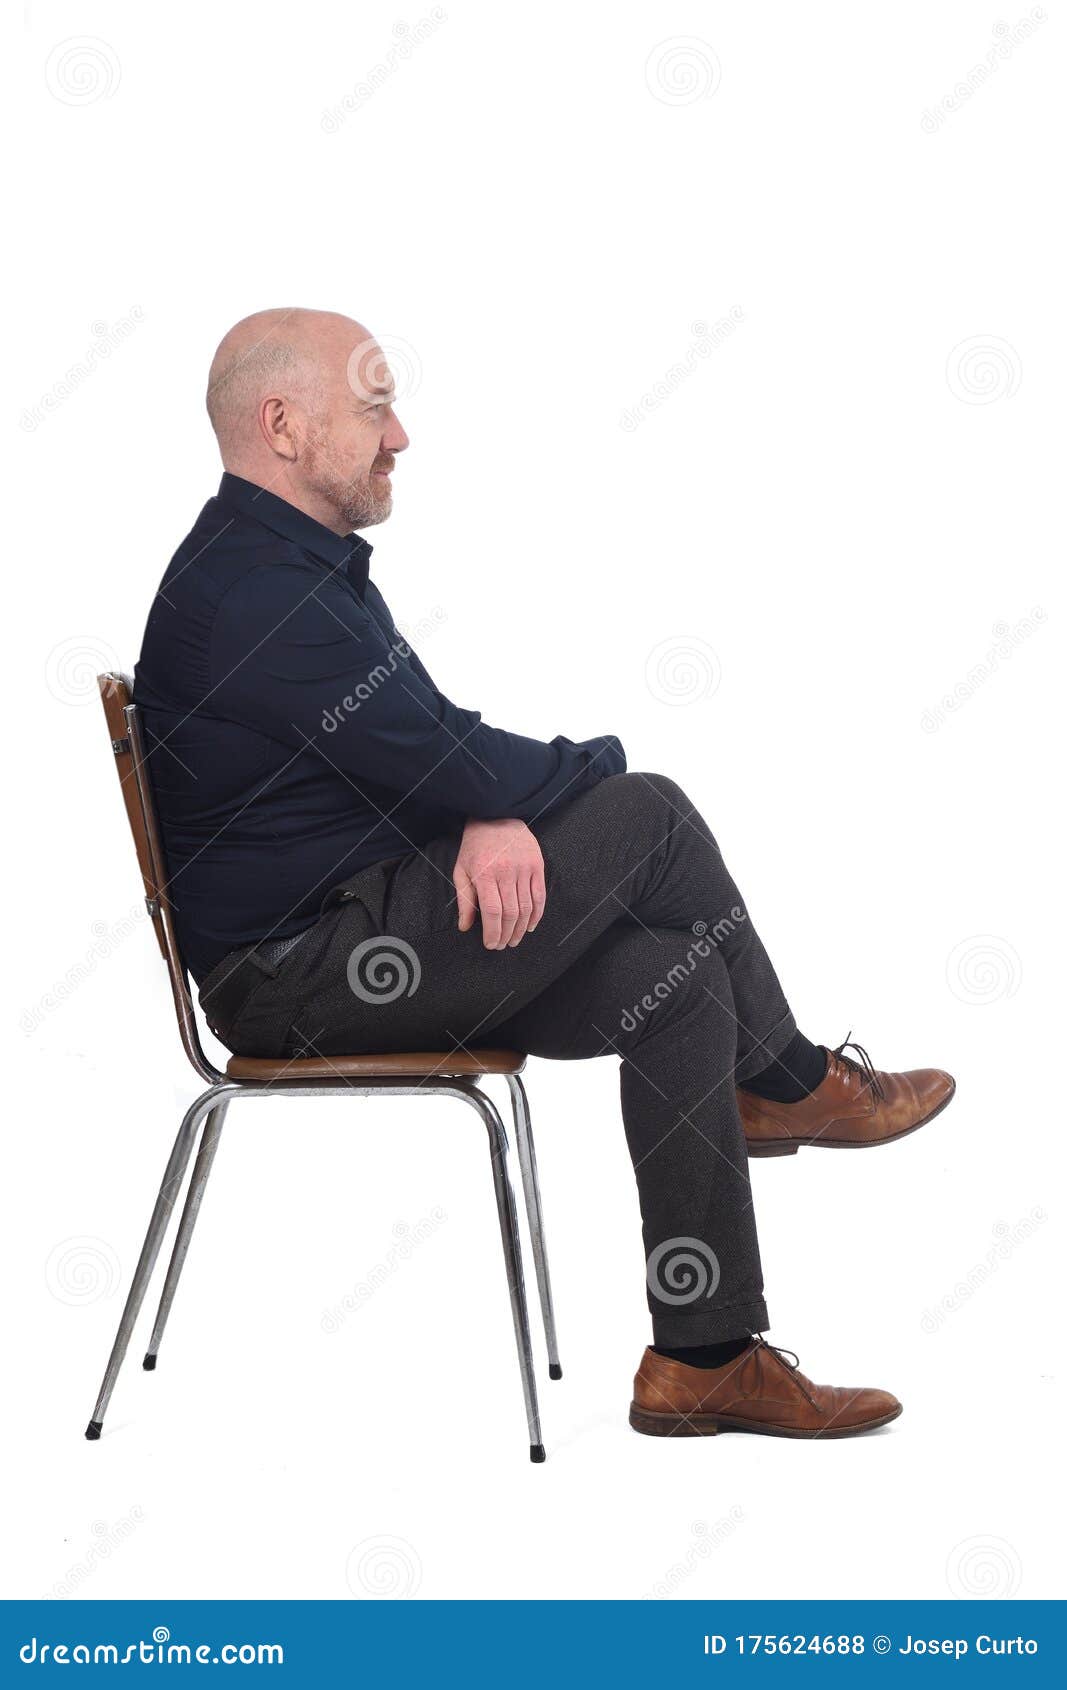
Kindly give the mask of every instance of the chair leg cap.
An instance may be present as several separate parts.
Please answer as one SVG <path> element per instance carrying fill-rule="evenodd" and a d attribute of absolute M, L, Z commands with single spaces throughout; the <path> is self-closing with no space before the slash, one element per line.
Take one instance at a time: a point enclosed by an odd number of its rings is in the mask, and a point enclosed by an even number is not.
<path fill-rule="evenodd" d="M 96 1421 L 91 1421 L 88 1425 L 84 1434 L 86 1439 L 92 1441 L 100 1440 L 102 1428 L 102 1422 Z"/>
<path fill-rule="evenodd" d="M 142 1366 L 145 1371 L 154 1371 L 157 1363 L 157 1355 L 149 1353 L 144 1356 Z"/>
<path fill-rule="evenodd" d="M 546 1454 L 543 1444 L 535 1444 L 530 1446 L 530 1460 L 534 1463 L 543 1463 L 546 1459 Z"/>
<path fill-rule="evenodd" d="M 552 1380 L 558 1380 L 562 1379 L 563 1374 L 561 1365 L 557 1362 L 549 1363 L 549 1378 Z"/>

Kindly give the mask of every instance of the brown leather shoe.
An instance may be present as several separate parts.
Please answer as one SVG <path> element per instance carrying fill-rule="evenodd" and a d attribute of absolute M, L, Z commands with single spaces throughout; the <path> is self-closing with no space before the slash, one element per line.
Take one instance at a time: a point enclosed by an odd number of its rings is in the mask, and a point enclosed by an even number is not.
<path fill-rule="evenodd" d="M 698 1369 L 661 1356 L 647 1348 L 635 1379 L 629 1421 L 635 1431 L 654 1436 L 706 1436 L 729 1430 L 808 1439 L 850 1436 L 888 1424 L 902 1413 L 902 1404 L 887 1391 L 815 1385 L 801 1373 L 795 1358 L 756 1337 L 742 1355 L 719 1369 Z"/>
<path fill-rule="evenodd" d="M 825 1147 L 868 1147 L 901 1138 L 923 1126 L 947 1106 L 955 1093 L 955 1079 L 940 1069 L 923 1069 L 898 1073 L 876 1071 L 863 1047 L 848 1040 L 834 1050 L 827 1050 L 827 1068 L 823 1079 L 812 1094 L 797 1102 L 787 1104 L 766 1100 L 739 1088 L 737 1096 L 750 1157 L 794 1154 L 801 1145 Z M 843 1055 L 846 1047 L 859 1052 L 860 1062 Z"/>

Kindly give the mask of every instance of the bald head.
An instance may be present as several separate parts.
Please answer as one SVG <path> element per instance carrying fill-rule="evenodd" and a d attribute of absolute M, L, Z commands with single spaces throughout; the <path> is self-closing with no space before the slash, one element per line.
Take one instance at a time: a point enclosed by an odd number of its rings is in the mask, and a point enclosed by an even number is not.
<path fill-rule="evenodd" d="M 227 332 L 216 351 L 208 376 L 207 409 L 225 461 L 229 452 L 241 452 L 253 441 L 257 426 L 256 415 L 260 401 L 276 392 L 314 412 L 320 408 L 325 380 L 339 355 L 344 370 L 350 348 L 370 339 L 368 331 L 353 320 L 332 313 L 293 308 L 262 311 L 241 320 Z"/>
<path fill-rule="evenodd" d="M 232 326 L 217 348 L 208 376 L 207 409 L 226 469 L 273 491 L 340 533 L 384 520 L 391 511 L 391 489 L 386 473 L 409 442 L 393 411 L 394 390 L 384 353 L 369 331 L 355 320 L 335 313 L 298 308 L 259 311 Z"/>

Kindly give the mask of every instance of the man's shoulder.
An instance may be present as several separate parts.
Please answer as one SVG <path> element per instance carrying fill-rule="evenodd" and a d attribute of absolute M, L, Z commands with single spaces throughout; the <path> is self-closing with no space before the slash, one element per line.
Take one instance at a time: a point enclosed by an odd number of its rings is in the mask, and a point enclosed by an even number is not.
<path fill-rule="evenodd" d="M 215 498 L 209 499 L 169 563 L 149 610 L 136 672 L 140 702 L 202 694 L 212 673 L 220 639 L 225 655 L 250 643 L 254 646 L 272 629 L 292 625 L 302 605 L 320 595 L 325 571 L 294 544 Z"/>
<path fill-rule="evenodd" d="M 208 500 L 191 529 L 178 547 L 162 579 L 159 595 L 176 607 L 216 609 L 223 599 L 255 572 L 268 571 L 272 593 L 299 595 L 301 581 L 322 573 L 297 545 L 266 528 L 261 524 L 214 498 Z"/>

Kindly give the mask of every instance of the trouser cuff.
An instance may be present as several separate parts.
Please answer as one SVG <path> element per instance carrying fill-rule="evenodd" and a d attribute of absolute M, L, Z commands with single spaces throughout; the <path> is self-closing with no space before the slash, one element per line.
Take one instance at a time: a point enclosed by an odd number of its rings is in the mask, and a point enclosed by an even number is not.
<path fill-rule="evenodd" d="M 734 1338 L 767 1330 L 770 1324 L 766 1304 L 761 1296 L 711 1311 L 687 1310 L 681 1309 L 663 1312 L 651 1306 L 654 1345 L 665 1348 L 685 1348 L 726 1341 Z"/>

